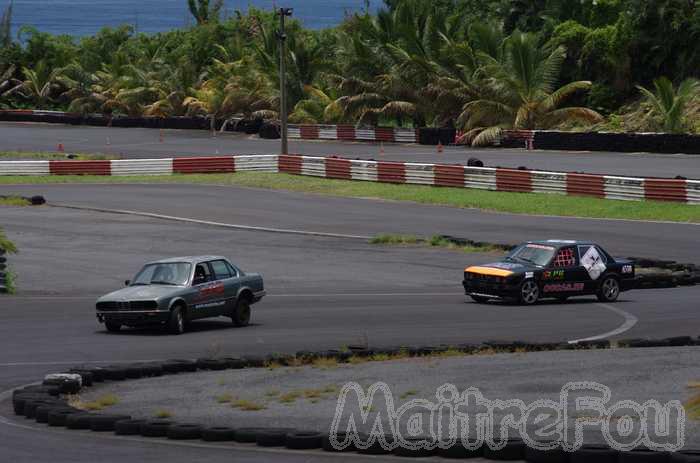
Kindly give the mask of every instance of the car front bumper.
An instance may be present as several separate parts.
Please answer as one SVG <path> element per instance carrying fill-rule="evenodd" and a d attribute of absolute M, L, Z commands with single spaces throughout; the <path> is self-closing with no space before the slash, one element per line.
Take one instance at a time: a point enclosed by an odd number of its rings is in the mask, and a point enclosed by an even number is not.
<path fill-rule="evenodd" d="M 102 323 L 108 321 L 125 325 L 143 325 L 164 323 L 168 321 L 170 317 L 170 310 L 143 310 L 141 311 L 98 311 L 96 315 L 99 322 Z"/>
<path fill-rule="evenodd" d="M 494 283 L 471 280 L 463 280 L 463 285 L 466 295 L 504 299 L 509 298 L 517 298 L 519 294 L 519 285 L 510 285 L 503 283 Z"/>

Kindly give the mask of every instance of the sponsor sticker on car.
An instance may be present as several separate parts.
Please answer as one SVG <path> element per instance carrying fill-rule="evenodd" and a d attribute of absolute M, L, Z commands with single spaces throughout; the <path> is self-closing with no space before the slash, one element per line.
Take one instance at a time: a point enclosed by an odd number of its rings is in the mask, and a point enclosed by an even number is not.
<path fill-rule="evenodd" d="M 560 292 L 578 292 L 583 291 L 584 287 L 584 283 L 555 283 L 544 285 L 543 290 L 545 293 Z"/>
<path fill-rule="evenodd" d="M 602 258 L 597 250 L 595 246 L 591 246 L 586 253 L 582 256 L 581 260 L 581 264 L 587 271 L 589 275 L 592 280 L 597 280 L 602 273 L 606 271 L 606 266 Z"/>

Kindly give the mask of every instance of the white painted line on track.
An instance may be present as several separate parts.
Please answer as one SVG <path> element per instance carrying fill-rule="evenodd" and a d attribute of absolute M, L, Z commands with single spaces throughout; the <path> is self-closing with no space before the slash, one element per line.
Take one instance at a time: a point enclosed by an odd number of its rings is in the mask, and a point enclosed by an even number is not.
<path fill-rule="evenodd" d="M 217 222 L 181 217 L 171 216 L 145 212 L 102 208 L 64 204 L 53 204 L 47 204 L 52 207 L 64 208 L 125 215 L 132 215 L 165 220 L 199 224 L 218 227 L 250 231 L 256 231 L 299 235 L 349 239 L 368 240 L 373 237 L 368 236 L 344 234 L 321 232 L 298 230 L 267 227 L 261 227 Z"/>
<path fill-rule="evenodd" d="M 637 324 L 639 318 L 619 308 L 606 304 L 598 303 L 597 305 L 615 313 L 623 317 L 625 321 L 619 327 L 611 331 L 598 335 L 590 337 L 567 341 L 571 344 L 575 344 L 584 341 L 592 341 L 604 339 L 623 333 L 627 331 Z"/>

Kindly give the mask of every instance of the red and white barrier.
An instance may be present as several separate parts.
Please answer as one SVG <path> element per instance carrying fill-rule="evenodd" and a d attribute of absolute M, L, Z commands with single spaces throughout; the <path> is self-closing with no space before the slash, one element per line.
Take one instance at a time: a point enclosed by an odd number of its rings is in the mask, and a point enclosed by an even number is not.
<path fill-rule="evenodd" d="M 192 174 L 197 173 L 228 173 L 246 171 L 281 172 L 292 174 L 325 178 L 403 184 L 412 184 L 515 192 L 560 194 L 622 200 L 656 200 L 700 204 L 700 180 L 642 178 L 483 167 L 343 159 L 345 158 L 292 155 L 242 155 L 230 156 L 154 159 L 80 161 L 63 160 L 57 161 L 0 161 L 0 175 L 98 175 L 103 176 Z"/>
<path fill-rule="evenodd" d="M 377 127 L 373 128 L 359 128 L 349 125 L 302 125 L 290 124 L 288 127 L 288 137 L 293 139 L 316 140 L 368 141 L 383 142 L 418 143 L 418 130 L 414 129 L 386 128 Z"/>

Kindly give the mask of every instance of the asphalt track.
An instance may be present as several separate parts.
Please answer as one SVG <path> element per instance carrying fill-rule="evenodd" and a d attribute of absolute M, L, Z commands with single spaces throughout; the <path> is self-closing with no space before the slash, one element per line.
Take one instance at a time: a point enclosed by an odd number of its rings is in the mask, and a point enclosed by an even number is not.
<path fill-rule="evenodd" d="M 605 152 L 527 151 L 519 149 L 474 149 L 462 147 L 447 147 L 440 155 L 433 146 L 395 144 L 389 143 L 383 145 L 361 142 L 302 141 L 290 140 L 289 149 L 291 153 L 322 156 L 333 155 L 355 158 L 434 163 L 454 163 L 465 164 L 470 157 L 479 157 L 488 166 L 515 167 L 525 166 L 531 169 L 654 177 L 674 177 L 679 175 L 700 180 L 700 163 L 696 155 L 632 154 Z M 232 154 L 273 154 L 279 152 L 279 140 L 262 140 L 257 137 L 234 133 L 219 134 L 215 139 L 207 131 L 181 130 L 164 130 L 162 143 L 158 129 L 116 128 L 0 122 L 0 151 L 55 151 L 60 142 L 67 152 L 101 153 L 130 158 L 147 158 L 187 156 L 204 156 Z"/>
<path fill-rule="evenodd" d="M 496 254 L 465 254 L 443 249 L 412 247 L 377 247 L 358 239 L 254 231 L 128 215 L 47 206 L 0 209 L 0 222 L 22 252 L 12 257 L 13 267 L 20 275 L 20 296 L 1 298 L 0 391 L 33 381 L 46 373 L 82 363 L 108 363 L 227 354 L 285 352 L 330 348 L 365 340 L 377 345 L 477 342 L 492 339 L 562 341 L 599 336 L 626 327 L 612 338 L 694 335 L 700 332 L 697 304 L 699 287 L 624 293 L 619 303 L 606 307 L 589 298 L 562 304 L 544 302 L 532 308 L 465 302 L 459 283 L 463 266 L 497 258 Z M 562 218 L 539 218 L 382 201 L 321 197 L 312 195 L 244 188 L 178 185 L 43 185 L 1 187 L 0 193 L 44 194 L 51 203 L 134 210 L 230 224 L 370 236 L 384 231 L 429 235 L 439 233 L 505 242 L 544 237 L 594 238 L 615 254 L 661 257 L 700 262 L 696 226 Z M 94 319 L 94 298 L 121 285 L 145 261 L 165 256 L 210 253 L 227 255 L 244 268 L 264 273 L 269 296 L 254 308 L 253 326 L 234 330 L 224 319 L 196 322 L 191 333 L 176 337 L 149 330 L 107 334 Z M 328 456 L 283 453 L 278 455 L 227 449 L 166 446 L 80 436 L 76 434 L 36 432 L 21 428 L 0 423 L 0 446 L 7 461 L 175 461 L 271 461 L 326 461 Z"/>

